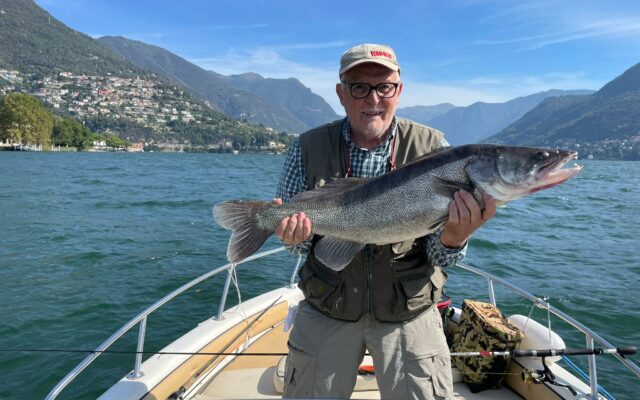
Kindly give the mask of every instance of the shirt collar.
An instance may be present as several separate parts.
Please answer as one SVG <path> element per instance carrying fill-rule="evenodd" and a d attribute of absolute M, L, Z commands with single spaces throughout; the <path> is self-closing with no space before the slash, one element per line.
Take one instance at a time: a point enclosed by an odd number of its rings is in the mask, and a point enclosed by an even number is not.
<path fill-rule="evenodd" d="M 371 152 L 379 151 L 386 147 L 387 149 L 393 139 L 396 135 L 397 131 L 397 126 L 396 117 L 394 116 L 392 120 L 390 132 L 387 136 L 384 141 L 371 150 L 365 149 L 361 150 L 373 151 Z M 342 127 L 342 135 L 347 145 L 359 148 L 356 144 L 351 142 L 350 133 L 350 127 L 349 118 L 345 117 Z"/>

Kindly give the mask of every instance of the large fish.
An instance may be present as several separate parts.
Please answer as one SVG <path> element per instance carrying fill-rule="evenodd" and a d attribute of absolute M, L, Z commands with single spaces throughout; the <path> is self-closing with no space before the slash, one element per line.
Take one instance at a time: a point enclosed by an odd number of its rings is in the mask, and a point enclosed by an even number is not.
<path fill-rule="evenodd" d="M 240 261 L 257 251 L 268 237 L 273 234 L 283 218 L 302 211 L 311 219 L 313 234 L 325 236 L 315 244 L 314 252 L 320 261 L 337 271 L 343 269 L 366 244 L 385 244 L 405 241 L 431 233 L 444 223 L 448 216 L 448 207 L 456 191 L 463 189 L 471 193 L 481 202 L 483 191 L 496 199 L 499 204 L 557 185 L 576 175 L 582 167 L 562 168 L 567 162 L 577 158 L 577 152 L 539 148 L 476 144 L 445 148 L 417 159 L 389 173 L 371 179 L 355 178 L 339 179 L 320 188 L 300 193 L 288 203 L 279 206 L 268 202 L 235 200 L 218 203 L 214 208 L 214 217 L 218 224 L 232 231 L 226 257 L 232 262 Z"/>

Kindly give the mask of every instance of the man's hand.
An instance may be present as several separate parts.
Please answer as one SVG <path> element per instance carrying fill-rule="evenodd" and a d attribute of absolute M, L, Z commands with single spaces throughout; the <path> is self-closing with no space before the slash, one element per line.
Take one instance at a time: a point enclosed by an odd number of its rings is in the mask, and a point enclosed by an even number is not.
<path fill-rule="evenodd" d="M 472 195 L 466 191 L 460 190 L 454 194 L 454 198 L 449 207 L 449 217 L 445 224 L 440 237 L 441 242 L 445 247 L 456 248 L 462 247 L 473 233 L 482 225 L 496 214 L 496 202 L 494 198 L 486 194 L 483 194 L 484 209 L 481 209 L 478 203 Z"/>
<path fill-rule="evenodd" d="M 283 219 L 274 233 L 284 244 L 295 245 L 311 238 L 311 222 L 304 212 L 299 212 Z M 279 205 L 283 204 L 282 199 L 277 198 L 273 200 L 273 204 Z"/>

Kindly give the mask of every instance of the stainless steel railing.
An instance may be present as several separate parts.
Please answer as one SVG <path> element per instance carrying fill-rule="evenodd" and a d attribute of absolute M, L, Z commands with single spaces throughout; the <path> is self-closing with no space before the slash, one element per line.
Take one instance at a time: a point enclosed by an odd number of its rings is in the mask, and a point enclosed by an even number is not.
<path fill-rule="evenodd" d="M 236 264 L 227 264 L 202 275 L 176 289 L 140 313 L 124 325 L 99 346 L 60 381 L 47 396 L 47 400 L 54 399 L 83 371 L 97 358 L 126 333 L 139 324 L 137 351 L 133 372 L 130 374 L 130 378 L 139 378 L 145 374 L 141 369 L 142 355 L 146 333 L 146 322 L 149 315 L 182 293 L 204 281 L 225 271 L 227 274 L 217 314 L 214 318 L 221 319 L 226 305 L 226 299 L 232 279 L 233 281 L 236 266 L 283 251 L 285 247 L 280 247 L 253 255 Z M 523 297 L 531 301 L 537 306 L 543 308 L 564 321 L 586 335 L 587 348 L 593 348 L 595 342 L 604 347 L 609 348 L 615 347 L 594 332 L 571 317 L 543 300 L 499 277 L 465 264 L 458 264 L 457 267 L 486 278 L 491 302 L 496 305 L 494 283 L 500 284 Z M 598 398 L 597 383 L 596 360 L 595 356 L 589 356 L 589 374 L 592 400 Z M 617 359 L 639 378 L 640 376 L 640 367 L 631 361 L 617 354 L 613 354 Z M 301 264 L 301 256 L 300 255 L 290 279 L 290 286 L 294 286 L 296 274 Z"/>
<path fill-rule="evenodd" d="M 492 304 L 496 306 L 496 301 L 494 289 L 494 283 L 497 283 L 515 292 L 521 296 L 531 301 L 537 306 L 544 309 L 553 314 L 585 335 L 587 348 L 593 349 L 595 341 L 604 348 L 614 348 L 614 346 L 594 332 L 565 313 L 552 306 L 547 302 L 516 286 L 501 278 L 468 265 L 460 263 L 458 267 L 486 278 L 489 292 L 489 298 Z M 596 362 L 596 355 L 588 355 L 589 367 L 589 381 L 592 399 L 598 399 L 598 390 Z M 634 374 L 640 378 L 640 368 L 636 364 L 616 353 L 612 354 Z"/>
<path fill-rule="evenodd" d="M 284 246 L 274 249 L 255 254 L 235 264 L 227 264 L 202 275 L 187 283 L 165 296 L 139 314 L 124 325 L 99 346 L 70 372 L 51 390 L 46 399 L 54 399 L 83 371 L 106 350 L 125 334 L 138 324 L 140 325 L 138 338 L 136 359 L 133 372 L 128 376 L 131 378 L 139 378 L 145 374 L 141 371 L 142 355 L 146 333 L 146 322 L 149 315 L 179 295 L 202 282 L 227 270 L 227 275 L 216 318 L 221 320 L 226 304 L 226 299 L 234 271 L 237 265 L 245 263 L 277 253 L 285 250 Z M 299 256 L 294 270 L 297 271 L 301 262 L 301 256 Z M 295 272 L 291 277 L 290 286 L 293 286 L 295 281 Z"/>

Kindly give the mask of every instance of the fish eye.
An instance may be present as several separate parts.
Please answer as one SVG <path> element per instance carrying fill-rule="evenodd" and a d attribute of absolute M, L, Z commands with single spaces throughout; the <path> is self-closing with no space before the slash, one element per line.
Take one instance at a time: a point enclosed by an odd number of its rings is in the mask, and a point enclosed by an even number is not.
<path fill-rule="evenodd" d="M 546 151 L 539 151 L 541 152 L 537 152 L 534 157 L 536 160 L 543 161 L 549 158 L 550 156 L 550 154 Z"/>

